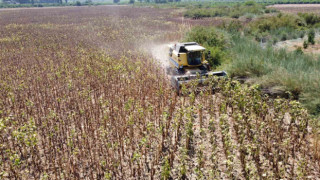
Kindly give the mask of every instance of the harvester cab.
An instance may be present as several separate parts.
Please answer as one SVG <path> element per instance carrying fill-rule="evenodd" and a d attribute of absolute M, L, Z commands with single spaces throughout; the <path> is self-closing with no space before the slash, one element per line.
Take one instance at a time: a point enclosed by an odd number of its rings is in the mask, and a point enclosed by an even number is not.
<path fill-rule="evenodd" d="M 205 56 L 205 48 L 195 42 L 189 42 L 185 43 L 178 43 L 169 45 L 169 62 L 170 66 L 167 68 L 167 72 L 171 77 L 171 81 L 172 85 L 176 88 L 177 92 L 179 92 L 182 85 L 194 79 L 197 79 L 199 84 L 201 84 L 210 76 L 220 76 L 224 77 L 227 75 L 225 71 L 211 72 L 209 64 Z"/>

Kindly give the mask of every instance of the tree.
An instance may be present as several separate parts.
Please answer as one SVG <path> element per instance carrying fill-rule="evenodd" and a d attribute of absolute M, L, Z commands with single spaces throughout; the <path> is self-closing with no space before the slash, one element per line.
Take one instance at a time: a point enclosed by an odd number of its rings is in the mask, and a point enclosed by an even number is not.
<path fill-rule="evenodd" d="M 135 0 L 130 0 L 129 2 L 130 4 L 134 4 Z"/>
<path fill-rule="evenodd" d="M 121 1 L 119 0 L 113 0 L 113 3 L 119 3 Z"/>

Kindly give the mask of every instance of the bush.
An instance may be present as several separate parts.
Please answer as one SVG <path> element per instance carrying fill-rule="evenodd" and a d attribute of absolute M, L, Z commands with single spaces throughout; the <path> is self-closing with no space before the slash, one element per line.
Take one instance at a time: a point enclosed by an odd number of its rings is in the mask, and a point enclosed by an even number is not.
<path fill-rule="evenodd" d="M 205 27 L 194 27 L 187 35 L 184 41 L 189 42 L 196 42 L 202 45 L 207 49 L 205 53 L 207 57 L 209 53 L 210 50 L 211 54 L 207 59 L 211 67 L 215 67 L 221 65 L 221 64 L 227 57 L 225 50 L 228 45 L 228 41 L 225 35 L 221 32 L 212 27 L 211 28 Z"/>
<path fill-rule="evenodd" d="M 314 29 L 311 29 L 308 34 L 308 42 L 312 44 L 313 46 L 315 43 L 315 33 Z"/>
<path fill-rule="evenodd" d="M 234 12 L 233 12 L 229 15 L 233 18 L 237 18 L 236 19 L 240 17 L 241 15 L 241 13 L 236 11 Z"/>
<path fill-rule="evenodd" d="M 246 34 L 256 37 L 263 33 L 265 34 L 264 39 L 265 37 L 269 40 L 272 40 L 272 37 L 276 37 L 282 41 L 284 41 L 290 39 L 295 39 L 299 37 L 303 38 L 305 33 L 303 30 L 307 28 L 307 26 L 304 20 L 300 17 L 296 15 L 286 14 L 281 14 L 281 13 L 277 16 L 272 16 L 260 18 L 259 20 L 255 21 L 252 22 L 248 24 Z"/>
<path fill-rule="evenodd" d="M 227 53 L 219 48 L 221 47 L 207 47 L 205 54 L 207 58 L 206 59 L 210 65 L 210 66 L 214 68 L 221 65 L 225 59 L 227 54 L 225 54 Z M 210 51 L 210 57 L 208 54 Z"/>
<path fill-rule="evenodd" d="M 288 38 L 288 34 L 284 32 L 281 34 L 281 41 L 286 41 Z"/>
<path fill-rule="evenodd" d="M 303 54 L 303 51 L 301 47 L 300 46 L 298 47 L 297 48 L 295 51 L 296 54 Z"/>
<path fill-rule="evenodd" d="M 279 41 L 278 38 L 274 37 L 273 36 L 272 43 L 275 44 Z"/>
<path fill-rule="evenodd" d="M 251 13 L 248 13 L 244 15 L 246 19 L 250 21 L 256 17 L 256 15 Z"/>
<path fill-rule="evenodd" d="M 300 38 L 304 38 L 305 34 L 305 31 L 299 31 L 299 36 Z"/>
<path fill-rule="evenodd" d="M 75 3 L 76 6 L 81 6 L 82 5 L 80 1 L 76 1 L 76 5 Z"/>
<path fill-rule="evenodd" d="M 262 18 L 257 21 L 250 23 L 249 26 L 254 29 L 258 29 L 258 30 L 263 32 L 266 31 L 274 30 L 276 29 L 285 27 L 286 28 L 297 29 L 301 29 L 301 27 L 305 27 L 307 25 L 303 22 L 305 21 L 299 17 L 295 15 L 288 15 L 290 14 L 283 15 L 281 14 L 277 16 L 265 17 Z"/>
<path fill-rule="evenodd" d="M 303 46 L 304 49 L 307 49 L 309 44 L 308 45 L 308 41 L 304 41 Z"/>
<path fill-rule="evenodd" d="M 245 2 L 245 5 L 248 6 L 252 6 L 256 5 L 256 2 L 254 1 L 249 1 Z"/>
<path fill-rule="evenodd" d="M 210 17 L 217 17 L 226 16 L 234 18 L 238 18 L 243 15 L 248 14 L 259 15 L 265 13 L 265 6 L 261 5 L 255 3 L 251 5 L 251 2 L 249 2 L 248 5 L 243 4 L 231 5 L 225 6 L 227 5 L 220 5 L 215 7 L 207 8 L 202 8 L 202 6 L 194 7 L 187 10 L 184 14 L 185 17 L 195 18 Z"/>
<path fill-rule="evenodd" d="M 189 10 L 185 12 L 184 16 L 187 17 L 197 19 L 207 17 L 217 17 L 224 16 L 228 15 L 226 11 L 224 12 L 218 9 L 206 9 L 196 8 L 194 9 L 189 9 Z"/>
<path fill-rule="evenodd" d="M 220 27 L 221 28 L 231 33 L 236 33 L 240 31 L 243 27 L 243 26 L 240 21 L 236 20 L 233 20 L 228 22 L 224 21 Z"/>
<path fill-rule="evenodd" d="M 185 41 L 192 41 L 197 42 L 205 46 L 215 47 L 219 47 L 223 50 L 226 46 L 227 42 L 223 33 L 219 32 L 215 28 L 211 27 L 212 28 L 206 27 L 202 27 L 198 26 L 200 27 L 195 27 L 189 32 L 187 34 Z"/>
<path fill-rule="evenodd" d="M 320 23 L 320 17 L 318 15 L 311 13 L 299 13 L 298 15 L 304 19 L 307 24 L 307 25 L 312 26 L 318 23 Z"/>

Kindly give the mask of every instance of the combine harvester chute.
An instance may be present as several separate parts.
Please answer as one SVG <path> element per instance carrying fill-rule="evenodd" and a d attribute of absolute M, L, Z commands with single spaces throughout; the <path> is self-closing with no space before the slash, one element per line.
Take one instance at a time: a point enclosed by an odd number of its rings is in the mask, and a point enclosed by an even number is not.
<path fill-rule="evenodd" d="M 210 71 L 210 67 L 206 59 L 204 51 L 206 49 L 195 42 L 189 42 L 187 43 L 181 43 L 173 44 L 169 45 L 169 62 L 170 66 L 167 68 L 167 72 L 171 77 L 171 82 L 172 86 L 176 89 L 177 93 L 180 94 L 181 88 L 184 85 L 188 85 L 189 83 L 196 82 L 199 86 L 204 85 L 208 78 L 213 77 L 211 76 L 226 77 L 227 73 L 224 71 L 220 71 L 214 72 Z"/>

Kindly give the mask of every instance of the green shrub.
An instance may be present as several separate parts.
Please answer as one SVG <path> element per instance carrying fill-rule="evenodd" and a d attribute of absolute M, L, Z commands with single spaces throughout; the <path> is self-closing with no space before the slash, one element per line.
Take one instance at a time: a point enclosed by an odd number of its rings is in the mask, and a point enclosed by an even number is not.
<path fill-rule="evenodd" d="M 236 11 L 234 12 L 233 12 L 229 15 L 233 18 L 239 18 L 241 15 L 241 13 Z"/>
<path fill-rule="evenodd" d="M 275 44 L 279 41 L 277 37 L 273 37 L 272 42 L 274 44 Z"/>
<path fill-rule="evenodd" d="M 253 36 L 257 39 L 258 35 L 261 38 L 266 38 L 267 40 L 271 40 L 272 42 L 272 37 L 276 37 L 282 41 L 284 41 L 290 39 L 295 39 L 299 37 L 303 37 L 304 35 L 304 31 L 307 27 L 307 26 L 304 20 L 300 17 L 296 15 L 288 14 L 281 14 L 281 13 L 277 16 L 275 16 L 263 17 L 256 21 L 249 23 L 245 32 L 245 34 Z M 265 35 L 262 37 L 260 36 L 263 34 Z"/>
<path fill-rule="evenodd" d="M 303 19 L 302 20 L 299 16 L 287 14 L 285 15 L 279 14 L 281 15 L 276 16 L 264 17 L 260 19 L 249 24 L 249 26 L 253 29 L 258 29 L 258 30 L 263 32 L 266 31 L 274 30 L 276 29 L 285 27 L 286 28 L 299 29 L 306 26 Z"/>
<path fill-rule="evenodd" d="M 247 20 L 251 20 L 255 18 L 256 16 L 257 15 L 250 13 L 248 13 L 244 15 Z"/>
<path fill-rule="evenodd" d="M 298 54 L 303 54 L 303 51 L 301 47 L 300 46 L 296 48 L 295 53 Z"/>
<path fill-rule="evenodd" d="M 298 15 L 304 19 L 307 24 L 307 25 L 312 26 L 318 23 L 320 23 L 320 16 L 317 15 L 312 13 L 298 13 Z"/>
<path fill-rule="evenodd" d="M 247 6 L 253 6 L 257 4 L 255 1 L 246 1 L 245 4 Z"/>
<path fill-rule="evenodd" d="M 187 17 L 197 19 L 205 17 L 211 17 L 213 13 L 214 14 L 216 14 L 213 16 L 220 16 L 220 13 L 216 11 L 213 11 L 209 9 L 191 9 L 193 10 L 188 10 L 185 14 L 184 16 Z"/>
<path fill-rule="evenodd" d="M 231 33 L 236 33 L 240 31 L 243 27 L 243 26 L 239 20 L 234 20 L 227 22 L 228 21 L 224 21 L 221 26 L 218 27 L 222 29 L 223 29 Z"/>
<path fill-rule="evenodd" d="M 308 34 L 308 42 L 312 44 L 313 46 L 315 43 L 315 33 L 314 29 L 311 29 Z"/>
<path fill-rule="evenodd" d="M 216 67 L 222 64 L 222 63 L 226 58 L 227 60 L 227 54 L 225 51 L 229 43 L 228 44 L 228 39 L 223 33 L 212 27 L 195 27 L 189 32 L 188 32 L 184 41 L 189 42 L 196 42 L 202 45 L 206 48 L 206 52 L 207 59 L 211 67 Z M 210 50 L 210 56 L 208 56 Z"/>
<path fill-rule="evenodd" d="M 203 6 L 192 7 L 194 8 L 189 8 L 184 14 L 185 17 L 193 18 L 214 17 L 219 17 L 226 16 L 234 18 L 238 18 L 243 15 L 248 14 L 259 15 L 265 13 L 265 6 L 263 5 L 258 4 L 249 2 L 250 5 L 241 4 L 231 5 L 219 5 L 214 7 L 206 8 L 201 7 Z"/>
<path fill-rule="evenodd" d="M 305 31 L 299 31 L 299 36 L 300 38 L 304 38 L 305 34 Z"/>
<path fill-rule="evenodd" d="M 219 47 L 222 49 L 224 49 L 226 47 L 227 41 L 224 34 L 220 32 L 216 29 L 212 27 L 205 27 L 200 26 L 196 27 L 193 27 L 191 31 L 187 33 L 185 40 L 186 41 L 194 41 L 199 43 L 205 46 L 215 47 Z"/>
<path fill-rule="evenodd" d="M 304 41 L 303 46 L 304 49 L 307 49 L 309 44 L 308 45 L 308 41 Z"/>
<path fill-rule="evenodd" d="M 255 21 L 250 22 L 247 26 L 245 30 L 245 34 L 255 37 L 256 40 L 260 41 L 261 39 L 265 39 L 273 41 L 272 37 L 276 37 L 282 41 L 290 39 L 303 38 L 305 35 L 305 31 L 311 28 L 320 27 L 320 18 L 318 15 L 310 14 L 305 13 L 305 14 L 294 15 L 292 14 L 284 14 L 280 13 L 276 16 L 271 16 L 263 17 Z M 315 35 L 311 35 L 310 39 L 310 43 L 313 44 L 315 43 L 312 37 Z"/>
<path fill-rule="evenodd" d="M 206 57 L 207 57 L 206 59 L 210 65 L 210 66 L 214 68 L 221 65 L 226 58 L 226 54 L 227 55 L 225 51 L 221 50 L 221 48 L 219 47 L 207 47 L 206 50 Z M 210 52 L 210 56 L 209 56 L 208 52 Z"/>
<path fill-rule="evenodd" d="M 81 6 L 82 5 L 80 1 L 76 1 L 76 5 L 75 3 L 76 6 Z"/>
<path fill-rule="evenodd" d="M 281 34 L 281 41 L 286 41 L 288 38 L 288 34 L 284 32 Z"/>

